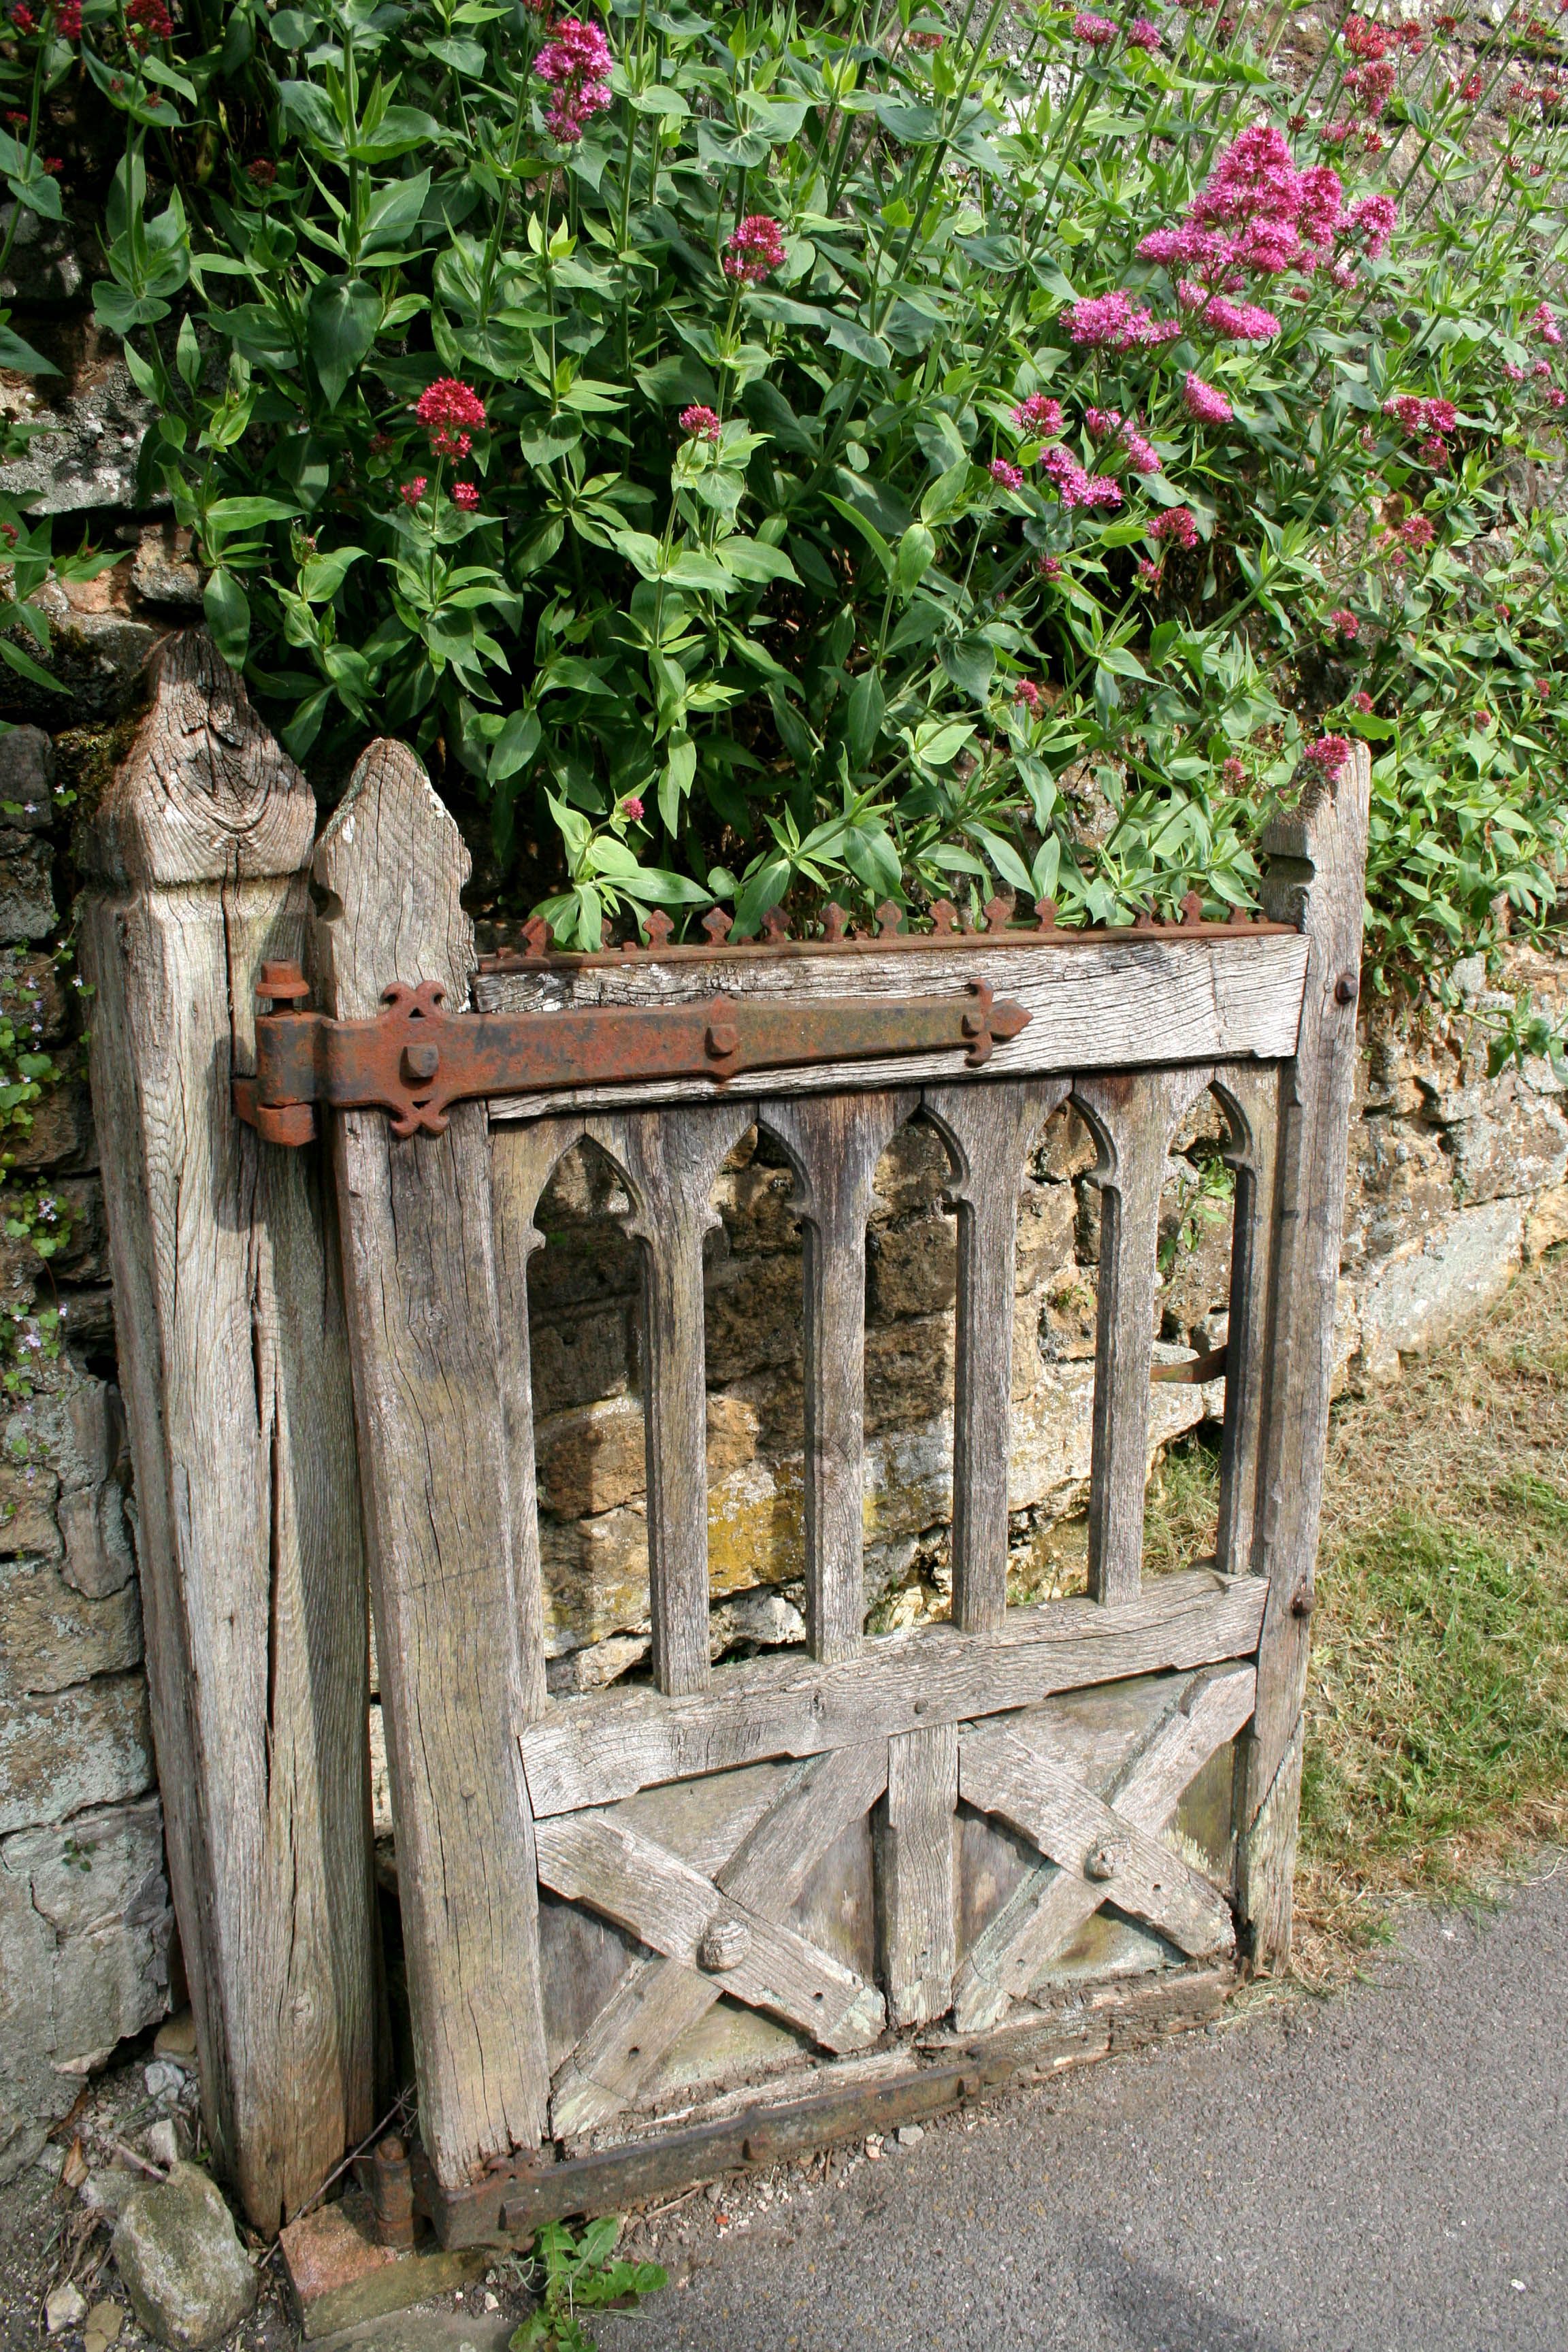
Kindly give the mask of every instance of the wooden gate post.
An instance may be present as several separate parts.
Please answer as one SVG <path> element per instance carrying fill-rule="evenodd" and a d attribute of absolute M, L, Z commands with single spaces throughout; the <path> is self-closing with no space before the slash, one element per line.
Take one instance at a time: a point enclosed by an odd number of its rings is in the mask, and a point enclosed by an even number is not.
<path fill-rule="evenodd" d="M 1369 752 L 1359 743 L 1335 776 L 1313 778 L 1295 809 L 1275 815 L 1261 840 L 1269 862 L 1262 899 L 1268 919 L 1299 922 L 1310 945 L 1297 1051 L 1281 1070 L 1279 1229 L 1253 1567 L 1268 1580 L 1258 1669 L 1257 1709 L 1237 1779 L 1237 1899 L 1244 1950 L 1260 1967 L 1285 1960 L 1289 1951 L 1302 1756 L 1302 1718 L 1332 1368 L 1350 1118 L 1357 1069 L 1357 1020 L 1371 775 Z"/>
<path fill-rule="evenodd" d="M 369 1819 L 366 1581 L 333 1206 L 319 1155 L 272 1150 L 232 1115 L 231 1065 L 248 1066 L 259 963 L 302 953 L 315 807 L 310 786 L 260 723 L 205 630 L 171 639 L 155 656 L 153 707 L 89 828 L 81 961 L 93 989 L 91 1067 L 114 1273 L 117 1332 L 135 1475 L 148 1664 L 173 1890 L 195 2009 L 206 2131 L 256 2227 L 274 2231 L 373 2126 L 376 2000 Z"/>
<path fill-rule="evenodd" d="M 546 2126 L 549 2084 L 541 2000 L 535 1846 L 519 1738 L 543 1695 L 540 1609 L 519 1591 L 519 1561 L 528 1556 L 509 1474 L 516 1425 L 506 1387 L 521 1362 L 500 1331 L 488 1111 L 475 1101 L 455 1106 L 443 1133 L 395 1140 L 383 1111 L 344 1111 L 332 1118 L 349 1321 L 424 2146 L 443 2188 L 457 2189 L 488 2158 L 536 2148 Z M 413 751 L 384 740 L 365 751 L 319 846 L 313 874 L 329 897 L 313 944 L 324 1009 L 341 1020 L 373 1016 L 394 981 L 441 982 L 450 1012 L 466 1005 L 474 961 L 472 929 L 459 899 L 470 859 Z"/>

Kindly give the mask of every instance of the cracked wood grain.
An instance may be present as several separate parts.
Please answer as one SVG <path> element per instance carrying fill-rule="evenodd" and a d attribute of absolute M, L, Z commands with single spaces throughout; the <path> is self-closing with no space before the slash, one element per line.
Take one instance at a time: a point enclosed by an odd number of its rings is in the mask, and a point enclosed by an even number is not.
<path fill-rule="evenodd" d="M 375 1968 L 369 1825 L 366 1598 L 352 1401 L 333 1202 L 319 1153 L 272 1150 L 232 1117 L 230 1070 L 251 1067 L 255 985 L 263 959 L 301 956 L 316 803 L 307 782 L 268 734 L 204 630 L 169 639 L 154 657 L 151 709 L 88 828 L 81 958 L 95 995 L 90 1062 L 115 1286 L 116 1325 L 139 1507 L 137 1551 L 170 1874 L 196 2024 L 204 2124 L 253 2226 L 268 2233 L 309 2198 L 374 2120 Z"/>

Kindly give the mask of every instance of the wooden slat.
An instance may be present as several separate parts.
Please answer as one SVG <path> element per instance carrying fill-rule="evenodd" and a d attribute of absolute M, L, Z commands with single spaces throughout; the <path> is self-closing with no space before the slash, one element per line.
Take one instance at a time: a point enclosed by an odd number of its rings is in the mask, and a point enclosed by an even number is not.
<path fill-rule="evenodd" d="M 1089 1535 L 1089 1589 L 1093 1599 L 1114 1604 L 1135 1597 L 1141 1580 L 1159 1213 L 1171 1136 L 1184 1113 L 1209 1081 L 1209 1071 L 1183 1069 L 1081 1081 L 1073 1091 L 1100 1145 L 1100 1162 L 1096 1173 L 1102 1199 Z"/>
<path fill-rule="evenodd" d="M 1037 1719 L 1025 1730 L 996 1724 L 965 1734 L 960 1748 L 960 1790 L 965 1801 L 1007 1821 L 1058 1865 L 1082 1909 L 1079 1923 L 1106 1901 L 1147 1922 L 1193 1957 L 1230 1949 L 1235 1942 L 1230 1907 L 1219 1891 L 1155 1836 L 1074 1777 L 1074 1759 L 1053 1741 L 1048 1728 Z M 1096 1880 L 1085 1868 L 1091 1857 L 1109 1851 L 1117 1856 L 1113 1875 Z"/>
<path fill-rule="evenodd" d="M 491 1137 L 492 1202 L 499 1313 L 499 1333 L 508 1484 L 512 1505 L 515 1571 L 521 1636 L 520 1648 L 525 1719 L 537 1720 L 547 1706 L 542 1581 L 538 1517 L 527 1275 L 527 1259 L 545 1240 L 532 1222 L 538 1202 L 558 1163 L 584 1131 L 581 1119 L 569 1117 L 502 1129 Z"/>
<path fill-rule="evenodd" d="M 731 1964 L 716 1972 L 719 1990 L 778 2016 L 836 2053 L 864 2048 L 879 2036 L 886 2020 L 882 1995 L 850 1970 L 792 1930 L 764 1918 L 613 1813 L 587 1811 L 537 1825 L 538 1868 L 542 1882 L 569 1900 L 584 1903 L 691 1970 L 697 1969 L 704 1936 L 716 1920 L 737 1920 L 745 1929 L 744 1946 Z"/>
<path fill-rule="evenodd" d="M 807 1644 L 814 1658 L 829 1663 L 851 1658 L 860 1647 L 864 1617 L 863 1393 L 866 1230 L 877 1163 L 896 1130 L 919 1105 L 913 1093 L 867 1093 L 762 1104 L 758 1117 L 791 1154 L 798 1181 L 794 1206 L 804 1223 L 805 1519 Z"/>
<path fill-rule="evenodd" d="M 964 1958 L 953 1987 L 954 2024 L 960 2032 L 986 2030 L 1000 2021 L 1011 2000 L 1024 1998 L 1054 1956 L 1065 1948 L 1106 1899 L 1121 1903 L 1116 1885 L 1088 1880 L 1080 1871 L 1054 1862 L 1033 1868 L 991 1919 Z M 1202 1675 L 1115 1773 L 1106 1798 L 1116 1816 L 1157 1837 L 1189 1784 L 1215 1751 L 1239 1731 L 1252 1712 L 1257 1677 L 1248 1664 Z M 1030 1741 L 1032 1724 L 1026 1719 L 1018 1727 L 1020 1737 Z"/>
<path fill-rule="evenodd" d="M 607 2122 L 638 2096 L 679 2036 L 700 2019 L 730 1987 L 674 1959 L 661 1958 L 640 1962 L 605 2005 L 556 2074 L 551 2114 L 554 2136 L 576 2137 Z M 819 1857 L 879 1801 L 887 1781 L 887 1743 L 876 1741 L 809 1759 L 785 1774 L 779 1794 L 715 1874 L 715 1886 L 768 1920 L 781 1921 L 794 1905 Z"/>
<path fill-rule="evenodd" d="M 1370 791 L 1370 754 L 1358 743 L 1336 777 L 1312 781 L 1292 812 L 1280 811 L 1265 830 L 1265 907 L 1271 915 L 1300 921 L 1309 956 L 1298 1052 L 1281 1076 L 1280 1205 L 1268 1391 L 1262 1434 L 1259 1523 L 1254 1538 L 1255 1564 L 1268 1580 L 1255 1734 L 1246 1753 L 1238 1820 L 1238 1895 L 1248 1956 L 1266 1965 L 1289 1954 L 1300 1732 L 1331 1377 L 1350 1118 L 1357 1072 L 1356 994 L 1359 982 Z"/>
<path fill-rule="evenodd" d="M 641 958 L 569 971 L 484 975 L 476 992 L 482 1009 L 527 1009 L 541 1003 L 575 1004 L 683 1002 L 718 992 L 881 997 L 960 992 L 969 979 L 982 979 L 1030 1011 L 1032 1020 L 1017 1037 L 996 1047 L 986 1075 L 1013 1077 L 1287 1055 L 1295 1050 L 1306 955 L 1301 940 L 1279 934 L 1232 938 L 1078 939 L 988 949 L 791 957 L 742 952 L 684 964 Z M 784 1070 L 767 1076 L 770 1097 L 963 1080 L 956 1055 L 924 1055 Z M 519 1097 L 491 1106 L 497 1119 L 626 1102 L 703 1100 L 714 1095 L 714 1082 L 693 1078 L 625 1088 L 584 1088 L 565 1097 Z"/>
<path fill-rule="evenodd" d="M 720 1223 L 710 1196 L 721 1163 L 752 1120 L 750 1105 L 726 1102 L 700 1108 L 593 1118 L 585 1131 L 621 1167 L 632 1190 L 633 1208 L 625 1226 L 641 1243 L 646 1352 L 644 1406 L 653 1674 L 660 1691 L 679 1696 L 706 1688 L 710 1674 L 707 1475 L 702 1262 L 703 1235 Z"/>
<path fill-rule="evenodd" d="M 1224 1157 L 1236 1172 L 1226 1369 L 1226 1409 L 1222 1447 L 1216 1560 L 1226 1573 L 1246 1573 L 1251 1570 L 1259 1472 L 1259 1445 L 1266 1386 L 1278 1214 L 1279 1071 L 1275 1066 L 1239 1066 L 1216 1073 L 1216 1082 L 1233 1132 Z"/>
<path fill-rule="evenodd" d="M 956 1954 L 955 1894 L 952 1826 L 958 1798 L 959 1756 L 957 1727 L 947 1724 L 894 1736 L 888 1744 L 888 1794 L 878 1825 L 877 1849 L 879 1930 L 890 2022 L 897 2026 L 919 2025 L 942 2013 L 949 2007 Z"/>
<path fill-rule="evenodd" d="M 952 1548 L 954 1622 L 969 1633 L 999 1627 L 1005 1610 L 1014 1297 L 1018 1200 L 1026 1153 L 1041 1124 L 1066 1097 L 1070 1081 L 1060 1079 L 926 1088 L 921 1102 L 947 1139 L 958 1165 L 948 1192 L 958 1207 L 958 1265 Z"/>
<path fill-rule="evenodd" d="M 168 640 L 154 659 L 151 709 L 88 825 L 81 958 L 92 988 L 91 1071 L 114 1276 L 115 1318 L 135 1477 L 142 1601 L 170 1874 L 195 2020 L 205 2129 L 251 2224 L 268 2234 L 311 2196 L 374 2121 L 375 1948 L 369 1837 L 364 1559 L 336 1222 L 317 1155 L 270 1149 L 232 1117 L 229 1075 L 250 1066 L 260 961 L 302 955 L 316 803 L 308 782 L 271 739 L 204 630 Z"/>
<path fill-rule="evenodd" d="M 674 1702 L 645 1690 L 617 1689 L 553 1703 L 546 1718 L 522 1734 L 521 1747 L 534 1812 L 538 1818 L 612 1802 L 645 1787 L 773 1757 L 811 1755 L 877 1738 L 1038 1703 L 1055 1692 L 1152 1672 L 1191 1668 L 1253 1652 L 1265 1595 L 1257 1578 L 1230 1580 L 1199 1570 L 1162 1578 L 1132 1603 L 1113 1607 L 1073 1600 L 1011 1612 L 997 1633 L 970 1636 L 942 1624 L 878 1638 L 857 1659 L 828 1667 L 788 1656 L 718 1667 L 709 1694 Z"/>
<path fill-rule="evenodd" d="M 546 2123 L 548 2076 L 539 1983 L 536 1878 L 527 1792 L 515 1748 L 538 1686 L 539 1662 L 525 1655 L 510 1481 L 510 1453 L 494 1263 L 489 1137 L 482 1106 L 458 1106 L 443 1135 L 396 1141 L 381 1112 L 344 1113 L 332 1125 L 381 1681 L 399 1851 L 401 1902 L 424 2146 L 442 2183 L 456 2187 L 489 2157 L 536 2145 Z M 318 849 L 314 877 L 329 895 L 315 944 L 326 1009 L 341 1017 L 368 1017 L 393 980 L 442 981 L 454 1007 L 463 1004 L 472 960 L 471 929 L 458 896 L 470 865 L 455 824 L 408 750 L 383 741 L 365 752 Z"/>

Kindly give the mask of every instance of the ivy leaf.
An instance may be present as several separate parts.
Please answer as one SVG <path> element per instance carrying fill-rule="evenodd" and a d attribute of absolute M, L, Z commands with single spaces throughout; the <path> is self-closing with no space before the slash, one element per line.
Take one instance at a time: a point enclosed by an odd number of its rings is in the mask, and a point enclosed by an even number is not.
<path fill-rule="evenodd" d="M 380 298 L 375 289 L 363 278 L 321 279 L 310 291 L 307 318 L 309 350 L 330 409 L 337 406 L 351 375 L 373 347 L 380 318 Z"/>

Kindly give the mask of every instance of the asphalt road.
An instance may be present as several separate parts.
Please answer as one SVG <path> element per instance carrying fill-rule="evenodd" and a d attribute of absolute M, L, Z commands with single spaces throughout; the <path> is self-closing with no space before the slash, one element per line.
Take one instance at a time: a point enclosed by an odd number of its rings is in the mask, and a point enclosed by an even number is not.
<path fill-rule="evenodd" d="M 790 2188 L 762 2209 L 753 2188 L 699 2199 L 660 2224 L 675 2282 L 639 2314 L 598 2321 L 601 2352 L 872 2352 L 881 2347 L 976 2352 L 1564 2352 L 1568 2345 L 1568 1857 L 1558 1872 L 1479 1922 L 1413 1911 L 1398 1961 L 1382 1963 L 1378 1979 L 1324 2002 L 1301 2002 L 1016 2094 L 969 2126 L 956 2116 L 828 2185 Z"/>

